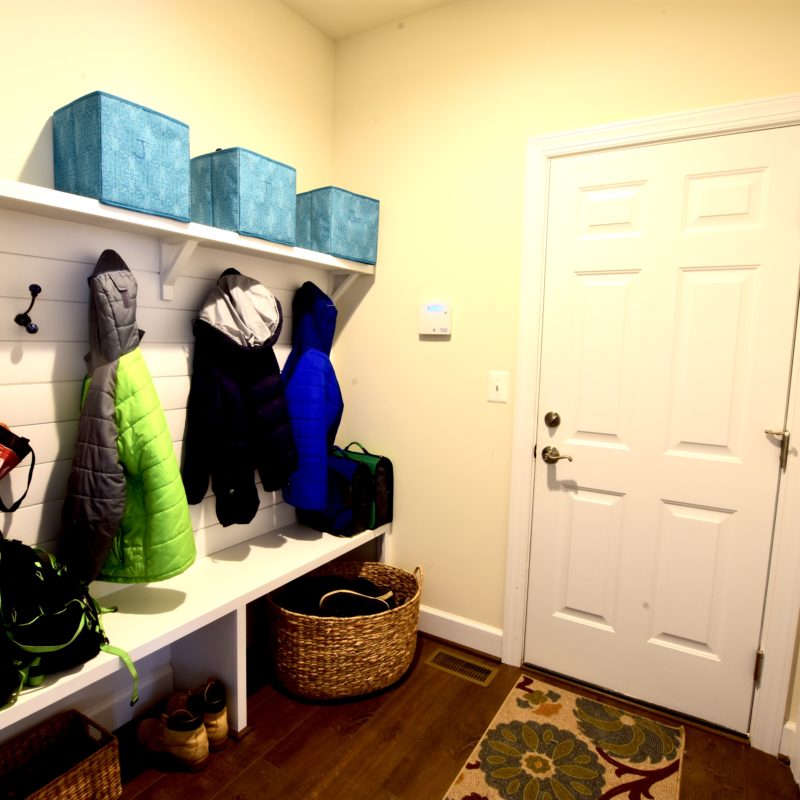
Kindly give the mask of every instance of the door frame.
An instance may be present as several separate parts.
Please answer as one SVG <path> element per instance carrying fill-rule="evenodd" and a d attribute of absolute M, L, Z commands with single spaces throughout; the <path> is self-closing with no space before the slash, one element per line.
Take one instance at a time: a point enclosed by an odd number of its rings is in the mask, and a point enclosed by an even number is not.
<path fill-rule="evenodd" d="M 538 394 L 550 167 L 552 159 L 631 146 L 671 142 L 716 135 L 800 125 L 800 94 L 780 97 L 533 138 L 528 141 L 523 226 L 523 249 L 520 282 L 517 371 L 513 432 L 503 635 L 501 654 L 503 663 L 522 664 L 530 552 L 534 479 L 533 458 L 538 410 Z M 800 601 L 800 467 L 797 463 L 800 445 L 794 445 L 778 496 L 775 529 L 767 587 L 761 643 L 765 655 L 761 680 L 755 692 L 750 728 L 752 746 L 777 755 L 785 719 L 786 702 L 791 688 Z M 800 332 L 796 333 L 786 426 L 800 443 Z"/>

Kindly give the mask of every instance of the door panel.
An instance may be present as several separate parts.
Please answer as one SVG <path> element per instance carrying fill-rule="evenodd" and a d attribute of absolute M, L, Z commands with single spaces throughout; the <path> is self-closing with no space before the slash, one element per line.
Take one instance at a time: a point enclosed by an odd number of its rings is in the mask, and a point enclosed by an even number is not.
<path fill-rule="evenodd" d="M 538 427 L 538 451 L 550 443 L 574 461 L 536 462 L 525 661 L 741 731 L 748 728 L 779 471 L 779 443 L 764 430 L 784 426 L 800 264 L 800 136 L 794 127 L 564 157 L 551 162 L 539 409 L 561 414 L 559 428 Z"/>
<path fill-rule="evenodd" d="M 565 550 L 561 555 L 559 575 L 560 582 L 556 607 L 561 609 L 557 613 L 564 618 L 612 631 L 615 624 L 615 600 L 619 592 L 619 550 L 624 497 L 608 492 L 577 490 L 563 497 L 567 507 L 568 520 L 564 538 Z"/>
<path fill-rule="evenodd" d="M 758 272 L 753 266 L 740 268 L 683 270 L 680 275 L 676 325 L 677 337 L 672 366 L 675 375 L 670 405 L 670 455 L 693 454 L 698 457 L 715 458 L 736 458 L 737 445 L 746 431 L 747 420 L 742 418 L 742 405 L 739 401 L 745 396 L 747 375 L 741 367 L 747 360 L 744 350 L 753 338 L 753 306 Z"/>

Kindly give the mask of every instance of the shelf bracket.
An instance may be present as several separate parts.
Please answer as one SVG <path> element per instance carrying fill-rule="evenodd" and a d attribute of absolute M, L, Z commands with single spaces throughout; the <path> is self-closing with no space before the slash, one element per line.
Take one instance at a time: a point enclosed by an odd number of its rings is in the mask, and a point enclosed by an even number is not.
<path fill-rule="evenodd" d="M 360 276 L 360 273 L 348 273 L 336 287 L 332 293 L 331 298 L 335 305 L 353 285 Z"/>
<path fill-rule="evenodd" d="M 199 241 L 192 239 L 188 239 L 175 243 L 168 242 L 161 240 L 160 245 L 160 263 L 161 295 L 163 300 L 172 300 L 174 296 L 174 286 L 178 276 L 183 272 L 184 268 L 196 249 Z"/>

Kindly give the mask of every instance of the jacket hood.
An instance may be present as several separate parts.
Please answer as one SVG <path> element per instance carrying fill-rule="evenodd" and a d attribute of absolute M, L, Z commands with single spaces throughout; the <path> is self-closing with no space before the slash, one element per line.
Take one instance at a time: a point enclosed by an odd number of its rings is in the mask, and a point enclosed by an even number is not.
<path fill-rule="evenodd" d="M 284 380 L 288 380 L 297 362 L 303 354 L 311 350 L 317 350 L 329 357 L 332 346 L 338 312 L 332 300 L 312 282 L 305 282 L 295 293 L 292 305 L 293 313 L 292 348 L 283 371 Z"/>
<path fill-rule="evenodd" d="M 272 346 L 278 339 L 282 325 L 282 310 L 279 302 L 269 290 L 261 284 L 233 269 L 228 269 L 222 273 L 215 287 L 205 300 L 198 318 L 241 346 L 252 348 L 267 345 Z"/>
<path fill-rule="evenodd" d="M 298 289 L 293 299 L 293 327 L 292 346 L 300 352 L 316 349 L 330 356 L 338 312 L 332 300 L 312 282 L 306 282 Z"/>
<path fill-rule="evenodd" d="M 89 316 L 90 351 L 87 357 L 90 372 L 103 363 L 110 363 L 137 347 L 143 334 L 138 328 L 136 322 L 136 302 L 138 287 L 135 278 L 122 258 L 114 250 L 105 250 L 99 258 L 92 274 L 88 279 L 90 291 Z"/>

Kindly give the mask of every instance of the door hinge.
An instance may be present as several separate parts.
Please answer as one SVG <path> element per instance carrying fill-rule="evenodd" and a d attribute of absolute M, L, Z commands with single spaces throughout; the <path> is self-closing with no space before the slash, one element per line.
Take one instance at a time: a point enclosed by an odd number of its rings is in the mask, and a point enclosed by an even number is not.
<path fill-rule="evenodd" d="M 753 678 L 756 687 L 759 686 L 762 673 L 765 654 L 763 649 L 758 649 L 756 654 Z"/>
<path fill-rule="evenodd" d="M 789 451 L 790 433 L 788 430 L 773 430 L 769 429 L 764 431 L 765 433 L 773 436 L 780 437 L 781 441 L 780 459 L 779 461 L 781 470 L 785 472 L 787 467 Z"/>

